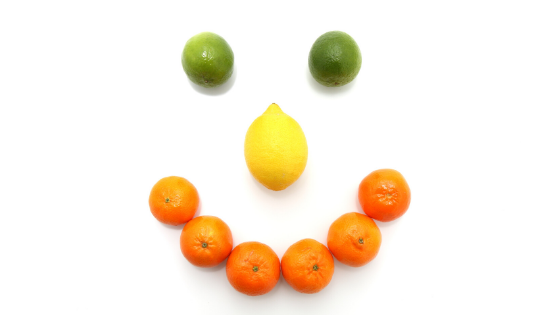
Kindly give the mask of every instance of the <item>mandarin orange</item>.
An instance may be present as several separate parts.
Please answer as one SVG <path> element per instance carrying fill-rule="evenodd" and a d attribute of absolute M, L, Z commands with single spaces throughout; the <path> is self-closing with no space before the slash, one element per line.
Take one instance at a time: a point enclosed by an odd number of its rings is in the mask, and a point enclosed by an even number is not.
<path fill-rule="evenodd" d="M 193 218 L 199 205 L 199 195 L 194 185 L 184 178 L 176 176 L 171 176 L 160 179 L 153 187 L 150 193 L 149 200 L 150 209 L 154 217 L 162 223 L 173 225 L 179 225 L 187 222 Z"/>
<path fill-rule="evenodd" d="M 233 287 L 238 291 L 249 296 L 254 296 L 266 294 L 274 288 L 280 277 L 280 262 L 278 257 L 274 251 L 267 245 L 257 242 L 246 242 L 238 245 L 234 248 L 229 257 L 226 266 L 226 272 L 228 280 Z"/>
<path fill-rule="evenodd" d="M 379 221 L 386 222 L 394 220 L 402 216 L 408 210 L 411 199 L 411 193 L 408 185 L 402 174 L 395 170 L 391 169 L 381 169 L 372 172 L 363 179 L 359 186 L 358 198 L 363 211 L 372 218 Z"/>
<path fill-rule="evenodd" d="M 281 264 L 282 274 L 287 283 L 298 292 L 310 294 L 319 292 L 327 286 L 331 280 L 334 272 L 334 261 L 332 255 L 326 246 L 315 240 L 311 239 L 303 239 L 290 246 L 282 257 Z"/>
<path fill-rule="evenodd" d="M 379 229 L 373 220 L 367 216 L 359 213 L 351 212 L 343 215 L 333 222 L 328 231 L 327 242 L 328 247 L 337 260 L 344 264 L 354 267 L 362 266 L 368 263 L 377 256 L 381 243 L 381 234 Z"/>
<path fill-rule="evenodd" d="M 228 257 L 233 247 L 233 242 L 231 230 L 225 222 L 218 218 L 213 216 L 199 216 L 187 222 L 182 231 L 180 238 L 180 248 L 185 258 L 194 265 L 200 267 L 212 267 L 218 265 Z"/>

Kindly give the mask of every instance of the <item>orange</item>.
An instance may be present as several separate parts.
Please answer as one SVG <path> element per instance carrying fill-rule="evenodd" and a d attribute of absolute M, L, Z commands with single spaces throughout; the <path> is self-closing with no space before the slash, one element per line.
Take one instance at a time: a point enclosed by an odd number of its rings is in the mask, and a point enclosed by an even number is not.
<path fill-rule="evenodd" d="M 395 170 L 389 169 L 381 169 L 373 172 L 366 176 L 360 184 L 358 193 L 359 201 L 364 212 L 373 219 L 384 222 L 392 221 L 402 216 L 408 209 L 411 199 L 411 193 L 408 185 L 402 174 Z"/>
<path fill-rule="evenodd" d="M 153 187 L 150 193 L 149 200 L 150 209 L 154 217 L 161 222 L 166 224 L 175 225 L 183 224 L 192 219 L 195 214 L 199 204 L 199 195 L 194 185 L 184 178 L 175 176 L 171 176 L 160 179 Z"/>
<path fill-rule="evenodd" d="M 368 263 L 377 256 L 381 243 L 381 234 L 379 229 L 373 220 L 367 216 L 359 213 L 351 212 L 341 216 L 332 223 L 328 231 L 327 242 L 328 247 L 337 260 L 344 264 L 354 267 L 362 266 Z"/>
<path fill-rule="evenodd" d="M 329 284 L 334 272 L 334 261 L 332 255 L 326 246 L 313 239 L 304 239 L 295 243 L 289 247 L 283 256 L 281 262 L 282 274 L 287 283 L 298 292 L 310 294 L 319 292 Z"/>
<path fill-rule="evenodd" d="M 185 258 L 194 265 L 200 267 L 212 267 L 218 265 L 228 257 L 233 247 L 233 242 L 231 230 L 225 222 L 218 218 L 213 216 L 200 216 L 189 221 L 184 227 L 181 233 L 180 240 L 180 248 Z"/>
<path fill-rule="evenodd" d="M 269 292 L 274 288 L 280 277 L 280 262 L 278 257 L 270 247 L 264 244 L 257 242 L 246 242 L 240 244 L 234 248 L 229 257 L 226 266 L 226 272 L 229 283 L 238 291 L 249 296 L 262 295 Z"/>

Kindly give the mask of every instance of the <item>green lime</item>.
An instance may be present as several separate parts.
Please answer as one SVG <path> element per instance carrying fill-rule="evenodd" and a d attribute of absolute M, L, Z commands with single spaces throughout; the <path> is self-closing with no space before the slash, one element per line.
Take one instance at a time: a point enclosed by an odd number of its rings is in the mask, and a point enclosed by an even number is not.
<path fill-rule="evenodd" d="M 351 36 L 344 32 L 338 31 L 331 31 L 320 36 L 314 43 L 309 53 L 308 62 L 310 71 L 315 80 L 321 84 L 330 87 L 337 87 L 342 86 L 352 81 L 358 74 L 360 70 L 362 62 L 361 52 L 357 44 Z"/>
<path fill-rule="evenodd" d="M 219 35 L 209 32 L 203 32 L 192 37 L 187 41 L 182 54 L 182 62 L 183 68 L 189 79 L 196 84 L 205 87 L 216 87 L 226 82 L 231 76 L 233 72 L 234 56 L 232 49 L 226 41 Z"/>

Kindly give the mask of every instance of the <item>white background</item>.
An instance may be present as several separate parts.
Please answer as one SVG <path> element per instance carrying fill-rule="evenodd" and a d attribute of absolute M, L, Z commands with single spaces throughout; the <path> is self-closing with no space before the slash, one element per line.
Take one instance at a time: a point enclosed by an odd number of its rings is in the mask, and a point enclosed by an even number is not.
<path fill-rule="evenodd" d="M 350 314 L 467 314 L 480 313 L 556 314 L 560 313 L 559 203 L 560 9 L 559 1 L 317 1 L 311 2 L 101 1 L 3 1 L 0 5 L 0 160 L 0 252 L 0 314 Z M 371 171 L 382 168 L 398 169 L 412 188 L 412 203 L 406 215 L 391 223 L 378 223 L 384 239 L 377 259 L 362 268 L 351 268 L 336 262 L 332 282 L 315 296 L 297 293 L 283 279 L 266 295 L 252 298 L 236 292 L 227 281 L 224 263 L 212 269 L 195 268 L 184 259 L 179 248 L 180 227 L 168 227 L 152 218 L 147 197 L 155 181 L 170 174 L 185 177 L 197 187 L 202 201 L 198 214 L 219 216 L 231 227 L 235 244 L 256 240 L 271 246 L 280 257 L 293 242 L 309 237 L 325 243 L 329 225 L 343 213 L 361 210 L 357 201 L 358 183 Z M 298 181 L 283 192 L 269 191 L 252 178 L 244 162 L 243 146 L 246 129 L 273 101 L 302 125 L 310 151 L 307 167 Z M 364 63 L 355 82 L 340 88 L 323 88 L 312 79 L 307 68 L 307 53 L 318 36 L 333 29 L 348 32 L 361 48 Z M 180 56 L 186 40 L 203 30 L 218 33 L 228 41 L 235 54 L 235 73 L 225 86 L 209 91 L 192 85 L 182 70 Z"/>

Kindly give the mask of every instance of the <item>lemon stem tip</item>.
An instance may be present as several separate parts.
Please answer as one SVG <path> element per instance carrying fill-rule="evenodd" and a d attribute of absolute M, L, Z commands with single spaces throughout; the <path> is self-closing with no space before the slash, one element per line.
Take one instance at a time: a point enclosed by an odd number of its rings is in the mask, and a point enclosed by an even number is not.
<path fill-rule="evenodd" d="M 280 108 L 276 103 L 272 103 L 267 109 L 265 112 L 265 114 L 280 114 L 284 112 L 280 109 Z"/>

